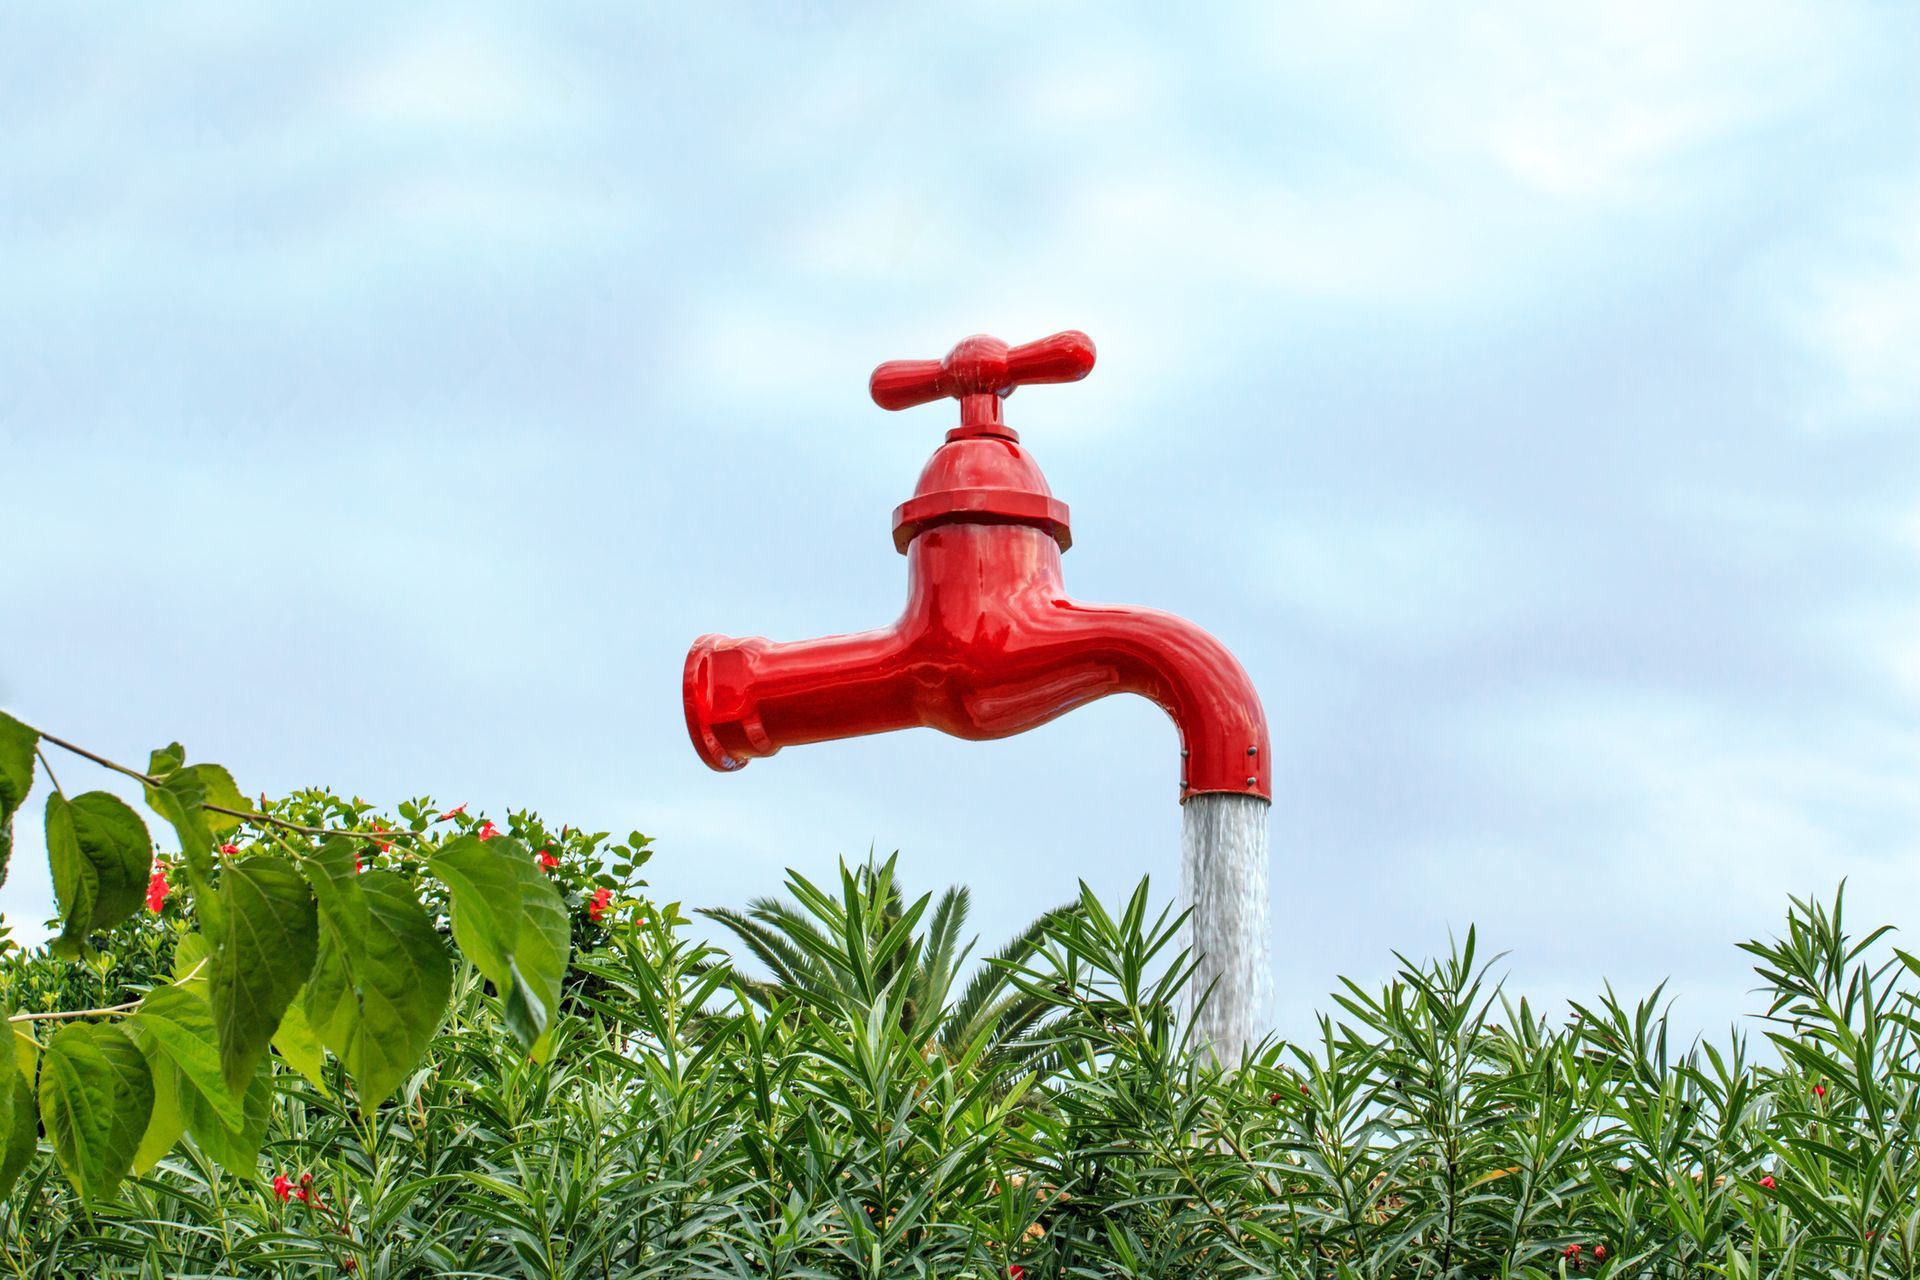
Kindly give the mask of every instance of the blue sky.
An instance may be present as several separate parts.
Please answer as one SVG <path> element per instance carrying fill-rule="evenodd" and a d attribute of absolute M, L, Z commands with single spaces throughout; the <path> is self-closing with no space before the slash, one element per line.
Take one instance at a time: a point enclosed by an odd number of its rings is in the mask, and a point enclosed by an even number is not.
<path fill-rule="evenodd" d="M 125 759 L 176 736 L 257 791 L 321 783 L 389 803 L 416 792 L 657 837 L 656 892 L 692 904 L 733 903 L 872 848 L 900 851 L 912 883 L 971 882 L 989 942 L 1075 889 L 1178 886 L 1173 729 L 1144 701 L 1112 699 L 1006 743 L 964 744 L 921 732 L 792 750 L 731 777 L 705 771 L 684 738 L 677 682 L 686 645 L 702 631 L 798 638 L 883 624 L 904 597 L 888 521 L 952 414 L 874 409 L 864 379 L 880 359 L 937 355 L 966 333 L 1090 332 L 1101 361 L 1085 384 L 1022 391 L 1008 410 L 1075 517 L 1071 590 L 1183 612 L 1226 639 L 1262 688 L 1276 748 L 1274 911 L 1279 1026 L 1300 1032 L 1341 973 L 1367 981 L 1476 921 L 1521 990 L 1548 999 L 1673 980 L 1683 1020 L 1715 1026 L 1751 1004 L 1735 940 L 1773 929 L 1788 897 L 1850 882 L 1862 919 L 1920 925 L 1920 166 L 1919 16 L 1897 6 L 998 6 L 815 6 L 480 7 L 13 9 L 0 21 L 0 706 Z M 50 905 L 33 801 L 0 910 L 29 939 Z"/>

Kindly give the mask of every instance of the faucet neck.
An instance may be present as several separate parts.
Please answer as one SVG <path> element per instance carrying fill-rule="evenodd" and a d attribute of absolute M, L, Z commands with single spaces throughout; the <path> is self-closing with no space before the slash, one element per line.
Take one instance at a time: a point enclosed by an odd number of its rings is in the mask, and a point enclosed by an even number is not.
<path fill-rule="evenodd" d="M 1047 530 L 1032 526 L 957 522 L 926 529 L 908 546 L 909 611 L 938 600 L 942 611 L 972 612 L 987 617 L 1001 611 L 1009 597 L 1034 594 L 1057 598 L 1065 595 L 1061 547 Z"/>

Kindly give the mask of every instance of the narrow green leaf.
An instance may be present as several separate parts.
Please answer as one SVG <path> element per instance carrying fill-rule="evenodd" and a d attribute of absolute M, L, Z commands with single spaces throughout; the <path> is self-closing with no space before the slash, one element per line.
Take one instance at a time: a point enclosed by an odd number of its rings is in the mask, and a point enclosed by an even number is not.
<path fill-rule="evenodd" d="M 109 1198 L 128 1172 L 150 1119 L 154 1090 L 146 1061 L 132 1039 L 116 1024 L 76 1022 L 59 1030 L 47 1045 L 42 1066 L 40 1094 L 41 1117 L 57 1159 L 85 1203 L 96 1206 Z"/>
<path fill-rule="evenodd" d="M 247 810 L 251 808 L 227 769 L 217 764 L 201 763 L 186 768 L 183 773 L 194 778 L 198 783 L 203 804 L 214 804 L 224 809 Z M 229 814 L 202 809 L 200 817 L 212 841 L 218 841 L 241 827 L 242 819 Z"/>
<path fill-rule="evenodd" d="M 291 862 L 258 854 L 223 869 L 215 924 L 208 930 L 212 948 L 210 990 L 224 1079 L 236 1091 L 248 1084 L 293 998 L 307 979 L 316 954 L 316 908 L 311 890 Z"/>
<path fill-rule="evenodd" d="M 0 1075 L 0 1089 L 9 1093 L 11 1100 L 7 1127 L 0 1133 L 0 1202 L 4 1201 L 18 1177 L 37 1151 L 38 1123 L 35 1112 L 33 1087 L 22 1074 Z"/>
<path fill-rule="evenodd" d="M 40 1048 L 30 1029 L 31 1023 L 12 1023 L 14 1055 L 19 1072 L 31 1085 L 36 1079 L 39 1052 Z"/>
<path fill-rule="evenodd" d="M 140 909 L 152 859 L 152 846 L 144 823 L 132 809 L 112 794 L 97 791 L 83 794 L 70 801 L 58 793 L 49 796 L 46 813 L 46 839 L 56 897 L 64 924 L 53 948 L 61 955 L 80 953 L 90 932 L 111 927 Z"/>
<path fill-rule="evenodd" d="M 200 806 L 206 800 L 206 789 L 200 775 L 176 769 L 163 773 L 155 773 L 160 785 L 148 785 L 143 790 L 147 805 L 169 823 L 175 831 L 197 905 L 202 908 L 203 920 L 214 898 L 209 891 L 214 870 L 213 837 Z"/>
<path fill-rule="evenodd" d="M 444 945 L 406 880 L 387 871 L 356 872 L 354 849 L 344 840 L 334 839 L 303 865 L 318 901 L 320 928 L 318 956 L 305 992 L 307 1024 L 343 1064 L 356 1085 L 362 1110 L 371 1114 L 425 1054 L 451 995 L 451 965 Z"/>
<path fill-rule="evenodd" d="M 153 1102 L 148 1123 L 133 1158 L 132 1172 L 137 1175 L 146 1173 L 175 1146 L 185 1130 L 185 1122 L 180 1107 L 179 1096 L 182 1085 L 178 1070 L 147 1031 L 143 1030 L 136 1019 L 123 1024 L 146 1060 L 153 1085 Z"/>
<path fill-rule="evenodd" d="M 162 986 L 149 992 L 131 1021 L 185 1077 L 187 1082 L 204 1097 L 213 1111 L 229 1126 L 239 1126 L 243 1118 L 238 1094 L 230 1090 L 224 1078 L 212 1009 L 204 989 L 196 981 L 192 990 L 177 986 Z"/>
<path fill-rule="evenodd" d="M 283 1059 L 325 1095 L 330 1095 L 324 1072 L 324 1048 L 308 1022 L 305 1009 L 306 1000 L 304 989 L 290 1004 L 271 1042 Z"/>
<path fill-rule="evenodd" d="M 13 817 L 31 789 L 34 771 L 34 751 L 38 741 L 38 734 L 5 713 L 0 711 L 0 886 L 6 882 L 11 855 Z"/>
<path fill-rule="evenodd" d="M 529 1050 L 535 1048 L 555 1019 L 570 943 L 570 932 L 563 899 L 555 886 L 540 872 L 525 844 L 505 836 L 483 841 L 472 835 L 452 839 L 429 859 L 430 869 L 450 888 L 453 937 L 463 952 L 499 990 L 508 1027 Z"/>
<path fill-rule="evenodd" d="M 175 947 L 171 974 L 173 986 L 189 989 L 198 989 L 204 997 L 208 985 L 210 965 L 210 949 L 205 933 L 193 932 L 181 937 Z"/>
<path fill-rule="evenodd" d="M 4 1202 L 5 1198 L 18 1171 L 9 1172 L 18 1104 L 18 1092 L 14 1083 L 18 1073 L 7 1071 L 0 1074 L 0 1202 Z M 10 1025 L 11 1009 L 4 1001 L 0 1001 L 0 1025 Z M 29 1094 L 28 1108 L 31 1112 L 31 1098 Z"/>

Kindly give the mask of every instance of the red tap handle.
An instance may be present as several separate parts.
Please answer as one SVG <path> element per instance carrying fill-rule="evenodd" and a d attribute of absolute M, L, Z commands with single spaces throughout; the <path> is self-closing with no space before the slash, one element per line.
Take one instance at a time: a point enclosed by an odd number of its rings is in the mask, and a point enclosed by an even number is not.
<path fill-rule="evenodd" d="M 906 360 L 885 362 L 875 369 L 869 382 L 872 400 L 883 409 L 900 410 L 948 396 L 962 401 L 964 425 L 998 424 L 998 402 L 1021 384 L 1079 381 L 1091 371 L 1097 357 L 1092 339 L 1078 331 L 1070 330 L 1012 348 L 997 338 L 981 334 L 962 340 L 941 360 Z"/>

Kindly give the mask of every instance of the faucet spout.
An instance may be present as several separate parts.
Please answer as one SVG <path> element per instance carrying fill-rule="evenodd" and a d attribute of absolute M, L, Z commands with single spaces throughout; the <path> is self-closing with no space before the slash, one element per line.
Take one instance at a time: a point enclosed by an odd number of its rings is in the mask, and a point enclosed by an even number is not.
<path fill-rule="evenodd" d="M 1045 527 L 954 522 L 924 529 L 909 543 L 909 597 L 901 617 L 884 629 L 793 643 L 706 636 L 695 643 L 685 664 L 683 690 L 689 732 L 702 758 L 715 769 L 733 770 L 785 746 L 925 726 L 967 739 L 997 739 L 1036 727 L 1088 702 L 1116 693 L 1139 693 L 1163 708 L 1174 721 L 1181 741 L 1180 799 L 1218 791 L 1271 797 L 1268 730 L 1257 694 L 1242 667 L 1220 641 L 1183 618 L 1153 609 L 1080 603 L 1067 596 L 1061 582 L 1059 539 Z"/>

